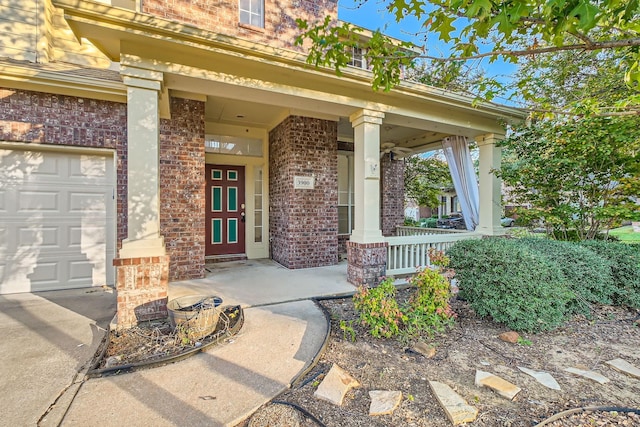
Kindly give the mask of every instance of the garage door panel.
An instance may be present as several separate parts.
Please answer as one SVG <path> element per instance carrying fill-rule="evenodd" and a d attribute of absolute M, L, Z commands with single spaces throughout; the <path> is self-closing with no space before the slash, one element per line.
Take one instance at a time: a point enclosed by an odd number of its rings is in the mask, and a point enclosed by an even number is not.
<path fill-rule="evenodd" d="M 98 212 L 103 215 L 106 211 L 106 202 L 104 193 L 96 192 L 69 192 L 68 197 L 69 202 L 68 209 L 69 213 L 77 213 Z"/>
<path fill-rule="evenodd" d="M 26 214 L 36 212 L 60 212 L 60 205 L 59 201 L 60 197 L 59 193 L 55 191 L 18 191 L 18 213 Z"/>
<path fill-rule="evenodd" d="M 32 152 L 33 154 L 28 156 L 28 164 L 32 166 L 31 170 L 29 170 L 30 180 L 39 180 L 39 178 L 46 178 L 47 180 L 56 179 L 62 179 L 65 174 L 63 165 L 64 159 L 58 156 L 51 156 L 44 153 L 38 153 Z"/>
<path fill-rule="evenodd" d="M 39 261 L 33 271 L 33 273 L 28 276 L 32 286 L 38 287 L 50 285 L 55 285 L 60 283 L 59 268 L 60 261 L 52 261 L 47 262 L 43 261 Z"/>
<path fill-rule="evenodd" d="M 25 292 L 114 284 L 114 270 L 112 263 L 115 253 L 115 202 L 113 197 L 115 178 L 112 158 L 108 156 L 98 156 L 64 152 L 34 152 L 0 149 L 0 166 L 9 164 L 11 168 L 0 171 L 0 235 L 0 293 Z M 1 180 L 6 176 L 11 176 L 9 180 Z"/>
<path fill-rule="evenodd" d="M 69 273 L 68 277 L 70 282 L 80 282 L 85 283 L 90 286 L 93 285 L 93 276 L 94 264 L 88 261 L 69 261 L 68 265 L 69 269 Z"/>
<path fill-rule="evenodd" d="M 18 236 L 17 243 L 18 247 L 31 247 L 36 248 L 37 246 L 40 250 L 49 249 L 61 249 L 60 242 L 60 226 L 49 226 L 45 227 L 35 225 L 37 226 L 19 227 L 18 230 Z"/>
<path fill-rule="evenodd" d="M 69 159 L 69 164 L 68 169 L 70 178 L 84 180 L 88 178 L 97 183 L 102 182 L 104 183 L 108 181 L 108 176 L 109 164 L 107 164 L 108 159 L 102 156 L 83 155 Z"/>
<path fill-rule="evenodd" d="M 92 226 L 81 227 L 77 226 L 69 227 L 68 243 L 69 241 L 68 249 L 86 249 L 98 245 L 105 246 L 107 239 L 106 233 L 107 235 L 106 227 Z"/>

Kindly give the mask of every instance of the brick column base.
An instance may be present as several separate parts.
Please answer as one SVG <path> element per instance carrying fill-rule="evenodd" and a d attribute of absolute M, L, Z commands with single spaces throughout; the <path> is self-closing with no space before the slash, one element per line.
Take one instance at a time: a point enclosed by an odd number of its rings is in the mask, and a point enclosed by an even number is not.
<path fill-rule="evenodd" d="M 117 279 L 116 283 L 117 299 L 117 329 L 125 329 L 135 326 L 140 322 L 168 317 L 167 307 L 169 256 L 129 258 L 114 259 L 113 263 L 116 267 Z"/>
<path fill-rule="evenodd" d="M 365 285 L 373 287 L 378 285 L 386 273 L 387 249 L 388 244 L 386 242 L 362 244 L 363 243 L 346 242 L 348 263 L 347 276 L 348 281 L 356 286 Z"/>

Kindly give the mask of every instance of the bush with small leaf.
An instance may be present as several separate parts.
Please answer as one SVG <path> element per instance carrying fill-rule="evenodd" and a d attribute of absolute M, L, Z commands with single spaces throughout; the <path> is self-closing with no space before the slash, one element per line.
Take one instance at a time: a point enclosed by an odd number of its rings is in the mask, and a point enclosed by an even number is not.
<path fill-rule="evenodd" d="M 537 252 L 554 264 L 564 276 L 570 289 L 577 296 L 569 305 L 570 311 L 574 313 L 591 314 L 591 304 L 595 303 L 602 304 L 612 304 L 617 288 L 613 282 L 611 271 L 612 267 L 610 260 L 601 257 L 584 247 L 571 242 L 542 238 L 524 238 L 517 241 L 530 249 Z"/>
<path fill-rule="evenodd" d="M 467 300 L 479 316 L 490 316 L 496 321 L 504 324 L 513 330 L 533 332 L 553 329 L 563 323 L 567 317 L 567 306 L 575 297 L 568 287 L 566 279 L 554 263 L 525 245 L 519 243 L 517 239 L 497 238 L 458 241 L 447 253 L 451 260 L 451 266 L 456 272 L 460 289 L 459 296 Z"/>
<path fill-rule="evenodd" d="M 595 241 L 591 240 L 580 242 L 580 245 L 592 251 L 600 257 L 609 262 L 613 285 L 616 289 L 613 298 L 615 304 L 640 309 L 640 245 L 609 241 Z"/>

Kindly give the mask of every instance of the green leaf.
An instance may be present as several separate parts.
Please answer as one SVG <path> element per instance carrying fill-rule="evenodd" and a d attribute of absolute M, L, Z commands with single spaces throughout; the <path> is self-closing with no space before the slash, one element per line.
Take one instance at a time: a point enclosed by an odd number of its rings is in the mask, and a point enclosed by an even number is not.
<path fill-rule="evenodd" d="M 570 16 L 578 17 L 578 28 L 584 31 L 587 31 L 595 27 L 598 21 L 597 16 L 600 11 L 601 10 L 592 4 L 587 0 L 581 0 L 577 6 L 570 12 Z"/>
<path fill-rule="evenodd" d="M 508 34 L 512 32 L 514 25 L 511 20 L 505 9 L 501 13 L 493 17 L 491 21 L 492 25 L 497 25 L 497 30 L 504 34 Z"/>
<path fill-rule="evenodd" d="M 454 18 L 443 13 L 435 14 L 431 25 L 431 29 L 439 34 L 439 39 L 448 42 L 452 40 L 452 37 L 449 35 L 456 29 L 452 24 L 455 20 Z"/>
<path fill-rule="evenodd" d="M 470 18 L 478 18 L 482 19 L 490 15 L 492 8 L 492 4 L 490 0 L 473 0 L 468 6 L 465 15 Z"/>

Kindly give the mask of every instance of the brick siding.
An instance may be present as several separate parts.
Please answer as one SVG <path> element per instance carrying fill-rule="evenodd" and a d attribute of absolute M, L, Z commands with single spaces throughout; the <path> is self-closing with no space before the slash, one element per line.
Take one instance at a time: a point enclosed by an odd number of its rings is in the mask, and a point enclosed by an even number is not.
<path fill-rule="evenodd" d="M 270 132 L 269 138 L 270 230 L 272 259 L 289 268 L 304 268 L 331 265 L 336 264 L 338 259 L 337 170 L 337 122 L 296 116 L 290 116 Z M 315 176 L 315 189 L 294 189 L 293 181 L 295 176 Z"/>
<path fill-rule="evenodd" d="M 387 249 L 388 245 L 387 242 L 362 244 L 348 241 L 347 244 L 347 258 L 348 262 L 347 271 L 347 280 L 351 283 L 357 286 L 365 285 L 373 288 L 379 284 L 386 274 Z"/>
<path fill-rule="evenodd" d="M 184 280 L 204 277 L 205 251 L 205 199 L 204 102 L 172 98 L 170 104 L 172 120 L 162 119 L 160 123 L 160 225 L 161 233 L 164 237 L 167 253 L 170 257 L 169 280 Z"/>
<path fill-rule="evenodd" d="M 297 18 L 306 19 L 310 22 L 315 23 L 323 20 L 328 14 L 337 20 L 337 0 L 292 0 L 288 1 L 274 0 L 264 0 L 265 21 L 263 29 L 239 24 L 239 0 L 222 0 L 213 2 L 204 0 L 174 0 L 170 2 L 162 0 L 142 0 L 142 12 L 193 26 L 198 28 L 229 36 L 236 37 L 277 47 L 301 50 L 294 45 L 296 36 L 300 33 L 295 22 Z"/>
<path fill-rule="evenodd" d="M 117 299 L 117 329 L 125 329 L 136 325 L 140 322 L 166 318 L 168 314 L 167 307 L 169 256 L 150 257 L 119 259 L 114 259 L 114 263 L 117 273 L 116 283 Z"/>
<path fill-rule="evenodd" d="M 67 146 L 74 146 L 115 149 L 117 158 L 117 248 L 121 247 L 122 240 L 127 237 L 127 105 L 122 103 L 12 89 L 0 88 L 0 140 L 15 142 Z M 161 232 L 164 236 L 168 254 L 171 256 L 170 281 L 204 277 L 204 103 L 174 98 L 171 102 L 172 120 L 161 120 L 160 140 Z"/>
<path fill-rule="evenodd" d="M 127 237 L 127 153 L 126 149 L 127 115 L 126 104 L 115 102 L 21 90 L 0 88 L 0 140 L 15 142 L 67 146 L 76 146 L 112 149 L 116 150 L 117 172 L 117 245 L 120 249 L 122 240 Z"/>
<path fill-rule="evenodd" d="M 397 225 L 402 225 L 404 221 L 404 159 L 399 159 L 391 160 L 389 155 L 385 155 L 381 160 L 381 228 L 384 236 L 390 236 L 395 235 Z"/>

